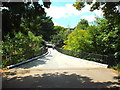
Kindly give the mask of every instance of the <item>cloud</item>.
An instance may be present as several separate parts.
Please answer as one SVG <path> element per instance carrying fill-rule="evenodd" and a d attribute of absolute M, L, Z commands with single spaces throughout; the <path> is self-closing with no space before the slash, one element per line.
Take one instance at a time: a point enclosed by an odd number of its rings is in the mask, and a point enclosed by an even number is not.
<path fill-rule="evenodd" d="M 89 21 L 87 22 L 92 22 L 97 19 L 95 17 L 97 16 L 94 15 L 90 15 L 88 16 L 82 16 L 82 19 L 85 19 Z"/>
<path fill-rule="evenodd" d="M 52 6 L 48 9 L 45 9 L 45 10 L 47 13 L 47 15 L 53 17 L 55 19 L 61 18 L 64 17 L 68 17 L 74 15 L 79 15 L 80 13 L 80 12 L 76 10 L 76 8 L 71 5 L 73 4 L 66 4 L 65 7 L 62 7 Z"/>
<path fill-rule="evenodd" d="M 59 26 L 66 27 L 63 25 L 61 25 L 55 22 L 54 21 L 54 26 Z"/>
<path fill-rule="evenodd" d="M 58 26 L 59 24 L 55 22 L 53 22 L 55 26 Z"/>
<path fill-rule="evenodd" d="M 57 26 L 57 25 L 59 26 L 68 27 L 69 24 L 71 26 L 69 27 L 73 27 L 77 24 L 75 23 L 78 23 L 81 18 L 84 19 L 88 20 L 89 23 L 93 22 L 95 19 L 95 17 L 102 17 L 103 13 L 102 10 L 94 10 L 93 13 L 90 11 L 90 7 L 93 5 L 87 5 L 79 11 L 74 7 L 73 6 L 72 4 L 66 4 L 63 6 L 50 6 L 50 8 L 48 9 L 45 8 L 45 10 L 47 14 L 47 16 L 51 16 L 53 19 L 54 25 Z"/>
<path fill-rule="evenodd" d="M 75 16 L 82 15 L 84 13 L 90 12 L 90 9 L 91 5 L 86 5 L 83 9 L 82 7 L 81 11 L 78 11 L 74 6 L 73 8 L 72 4 L 67 4 L 63 7 L 62 5 L 62 7 L 52 6 L 48 9 L 45 9 L 45 10 L 47 13 L 47 15 L 53 17 L 53 19 L 64 18 L 62 17 L 66 18 L 71 16 Z M 97 15 L 95 16 L 99 16 L 100 17 L 101 16 L 103 12 L 100 10 L 94 10 L 96 11 L 92 11 Z"/>
<path fill-rule="evenodd" d="M 103 11 L 101 10 L 95 10 L 93 11 L 97 17 L 102 17 L 103 15 Z"/>

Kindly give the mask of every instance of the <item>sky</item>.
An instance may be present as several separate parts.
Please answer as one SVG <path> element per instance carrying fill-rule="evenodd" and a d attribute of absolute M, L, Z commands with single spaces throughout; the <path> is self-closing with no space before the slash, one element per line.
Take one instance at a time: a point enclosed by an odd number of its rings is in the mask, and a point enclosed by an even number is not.
<path fill-rule="evenodd" d="M 77 27 L 77 25 L 80 20 L 80 19 L 84 19 L 88 20 L 89 24 L 93 24 L 93 22 L 95 19 L 95 17 L 100 17 L 100 19 L 103 15 L 103 12 L 100 10 L 95 10 L 94 12 L 90 12 L 90 9 L 91 5 L 87 5 L 80 11 L 78 11 L 74 6 L 73 8 L 73 4 L 76 2 L 72 0 L 71 2 L 65 2 L 67 1 L 62 2 L 58 2 L 57 0 L 57 2 L 53 1 L 51 1 L 52 3 L 49 9 L 45 8 L 45 12 L 48 14 L 46 15 L 52 17 L 52 20 L 55 26 L 58 26 L 56 25 L 68 28 L 74 28 L 76 25 Z"/>

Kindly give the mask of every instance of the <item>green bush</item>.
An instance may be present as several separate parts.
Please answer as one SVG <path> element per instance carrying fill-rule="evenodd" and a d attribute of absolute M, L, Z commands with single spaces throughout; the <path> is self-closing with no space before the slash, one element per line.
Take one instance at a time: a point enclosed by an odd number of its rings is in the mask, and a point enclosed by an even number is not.
<path fill-rule="evenodd" d="M 1 43 L 3 44 L 2 47 L 3 52 L 2 55 L 2 67 L 5 67 L 9 65 L 15 64 L 22 61 L 29 59 L 38 55 L 39 55 L 43 54 L 41 53 L 43 49 L 43 45 L 41 43 L 43 40 L 41 36 L 36 36 L 31 32 L 29 31 L 27 35 L 24 35 L 24 34 L 20 32 L 16 33 L 14 33 L 15 37 L 14 38 L 10 38 L 9 33 L 6 37 L 5 35 L 5 41 Z"/>
<path fill-rule="evenodd" d="M 120 64 L 116 64 L 118 65 L 111 67 L 114 69 L 120 71 Z"/>

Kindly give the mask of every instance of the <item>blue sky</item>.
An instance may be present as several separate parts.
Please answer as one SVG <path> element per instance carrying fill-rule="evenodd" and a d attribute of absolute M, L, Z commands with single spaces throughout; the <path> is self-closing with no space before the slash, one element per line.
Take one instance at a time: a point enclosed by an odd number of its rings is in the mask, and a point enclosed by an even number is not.
<path fill-rule="evenodd" d="M 71 27 L 71 28 L 76 26 L 77 24 L 80 20 L 80 19 L 84 19 L 88 20 L 89 24 L 91 24 L 95 19 L 95 17 L 102 17 L 102 13 L 103 14 L 101 10 L 95 10 L 94 12 L 90 12 L 89 10 L 91 6 L 89 5 L 85 6 L 81 11 L 76 10 L 76 8 L 71 5 L 76 1 L 71 2 L 73 1 L 69 2 L 58 2 L 52 1 L 52 3 L 49 9 L 45 9 L 45 10 L 47 14 L 47 16 L 51 16 L 52 18 L 53 23 L 54 21 L 54 25 L 56 25 L 66 27 Z"/>

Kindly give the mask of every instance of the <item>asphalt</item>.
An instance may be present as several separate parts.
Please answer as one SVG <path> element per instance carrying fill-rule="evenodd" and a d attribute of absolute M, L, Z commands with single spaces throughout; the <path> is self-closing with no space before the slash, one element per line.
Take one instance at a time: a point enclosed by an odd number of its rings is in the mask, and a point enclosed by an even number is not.
<path fill-rule="evenodd" d="M 48 52 L 49 52 L 46 56 L 33 61 L 29 63 L 24 64 L 17 67 L 15 68 L 20 69 L 63 69 L 61 68 L 66 69 L 81 68 L 107 68 L 108 65 L 99 63 L 86 60 L 80 59 L 81 58 L 76 58 L 71 56 L 65 55 L 61 53 L 60 54 L 57 50 L 50 48 L 49 47 Z"/>
<path fill-rule="evenodd" d="M 107 88 L 120 87 L 120 83 L 118 81 L 119 77 L 118 74 L 107 68 L 107 65 L 99 63 L 93 62 L 86 60 L 81 59 L 62 54 L 55 50 L 56 49 L 49 48 L 49 54 L 44 57 L 38 59 L 25 64 L 21 65 L 18 67 L 11 69 L 4 73 L 3 74 L 2 87 L 5 88 Z"/>

